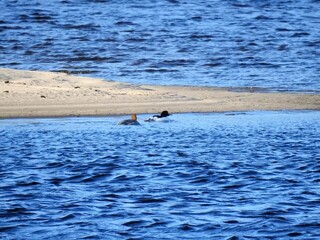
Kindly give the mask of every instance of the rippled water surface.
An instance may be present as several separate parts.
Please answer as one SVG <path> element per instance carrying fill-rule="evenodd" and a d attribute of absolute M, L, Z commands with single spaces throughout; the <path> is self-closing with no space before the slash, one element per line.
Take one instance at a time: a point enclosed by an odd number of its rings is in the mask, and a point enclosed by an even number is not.
<path fill-rule="evenodd" d="M 172 122 L 143 123 L 139 126 L 120 126 L 116 124 L 124 117 L 0 120 L 0 239 L 7 239 L 285 239 L 320 239 L 320 153 L 320 112 L 258 112 L 235 114 L 179 114 L 171 116 Z"/>
<path fill-rule="evenodd" d="M 210 1 L 172 0 L 149 1 L 145 0 L 49 0 L 45 1 L 31 0 L 0 0 L 0 66 L 21 69 L 61 71 L 135 83 L 218 86 L 254 86 L 270 88 L 280 91 L 308 91 L 319 92 L 320 88 L 320 26 L 319 14 L 320 4 L 319 0 L 278 0 L 255 1 L 243 0 Z"/>

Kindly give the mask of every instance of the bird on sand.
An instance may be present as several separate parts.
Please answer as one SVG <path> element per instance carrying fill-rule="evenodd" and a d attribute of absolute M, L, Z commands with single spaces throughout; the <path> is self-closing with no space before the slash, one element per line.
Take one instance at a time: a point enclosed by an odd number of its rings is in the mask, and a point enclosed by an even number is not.
<path fill-rule="evenodd" d="M 119 123 L 118 125 L 140 125 L 140 124 L 137 120 L 137 116 L 136 114 L 132 114 L 131 117 L 131 119 L 127 119 L 120 122 Z"/>

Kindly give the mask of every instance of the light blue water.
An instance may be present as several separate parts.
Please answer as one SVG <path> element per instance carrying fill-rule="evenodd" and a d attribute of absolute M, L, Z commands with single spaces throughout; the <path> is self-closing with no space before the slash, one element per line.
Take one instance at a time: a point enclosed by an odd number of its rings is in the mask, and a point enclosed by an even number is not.
<path fill-rule="evenodd" d="M 172 85 L 221 86 L 235 87 L 252 86 L 268 88 L 279 91 L 320 92 L 320 19 L 319 14 L 320 4 L 319 0 L 265 0 L 227 0 L 223 1 L 213 0 L 206 1 L 176 0 L 161 0 L 157 1 L 139 0 L 48 0 L 44 1 L 34 0 L 0 0 L 0 66 L 11 68 L 56 71 L 63 71 L 75 74 L 82 74 L 125 82 Z"/>
<path fill-rule="evenodd" d="M 320 195 L 320 112 L 307 112 L 266 112 L 203 114 L 174 114 L 168 123 L 143 123 L 141 120 L 149 116 L 139 116 L 141 126 L 122 126 L 116 125 L 124 117 L 92 118 L 34 119 L 0 120 L 0 239 L 294 239 L 320 239 L 320 213 L 319 203 Z"/>

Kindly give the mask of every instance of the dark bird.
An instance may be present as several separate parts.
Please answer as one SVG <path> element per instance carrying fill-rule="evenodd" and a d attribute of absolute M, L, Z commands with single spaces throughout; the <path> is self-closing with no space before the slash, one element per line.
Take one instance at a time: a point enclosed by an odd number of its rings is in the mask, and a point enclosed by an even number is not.
<path fill-rule="evenodd" d="M 164 110 L 166 111 L 162 111 L 160 115 L 155 115 L 145 120 L 145 122 L 159 121 L 163 120 L 167 117 L 171 115 L 167 112 L 169 111 Z"/>
<path fill-rule="evenodd" d="M 137 120 L 137 116 L 136 114 L 132 114 L 131 117 L 131 119 L 127 119 L 120 122 L 119 123 L 118 125 L 140 125 L 138 121 Z"/>

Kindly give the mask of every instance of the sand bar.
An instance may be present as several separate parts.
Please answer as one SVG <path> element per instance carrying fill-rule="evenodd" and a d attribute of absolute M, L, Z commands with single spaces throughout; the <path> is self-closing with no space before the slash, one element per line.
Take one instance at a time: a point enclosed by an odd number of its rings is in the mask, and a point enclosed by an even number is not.
<path fill-rule="evenodd" d="M 237 89 L 202 87 L 164 86 L 138 85 L 117 82 L 85 77 L 75 76 L 62 73 L 16 70 L 0 68 L 0 118 L 41 117 L 89 116 L 121 115 L 135 113 L 158 113 L 165 109 L 172 113 L 191 112 L 215 112 L 238 111 L 269 110 L 320 110 L 320 94 L 279 93 L 270 93 L 258 91 L 254 88 L 250 89 Z"/>

